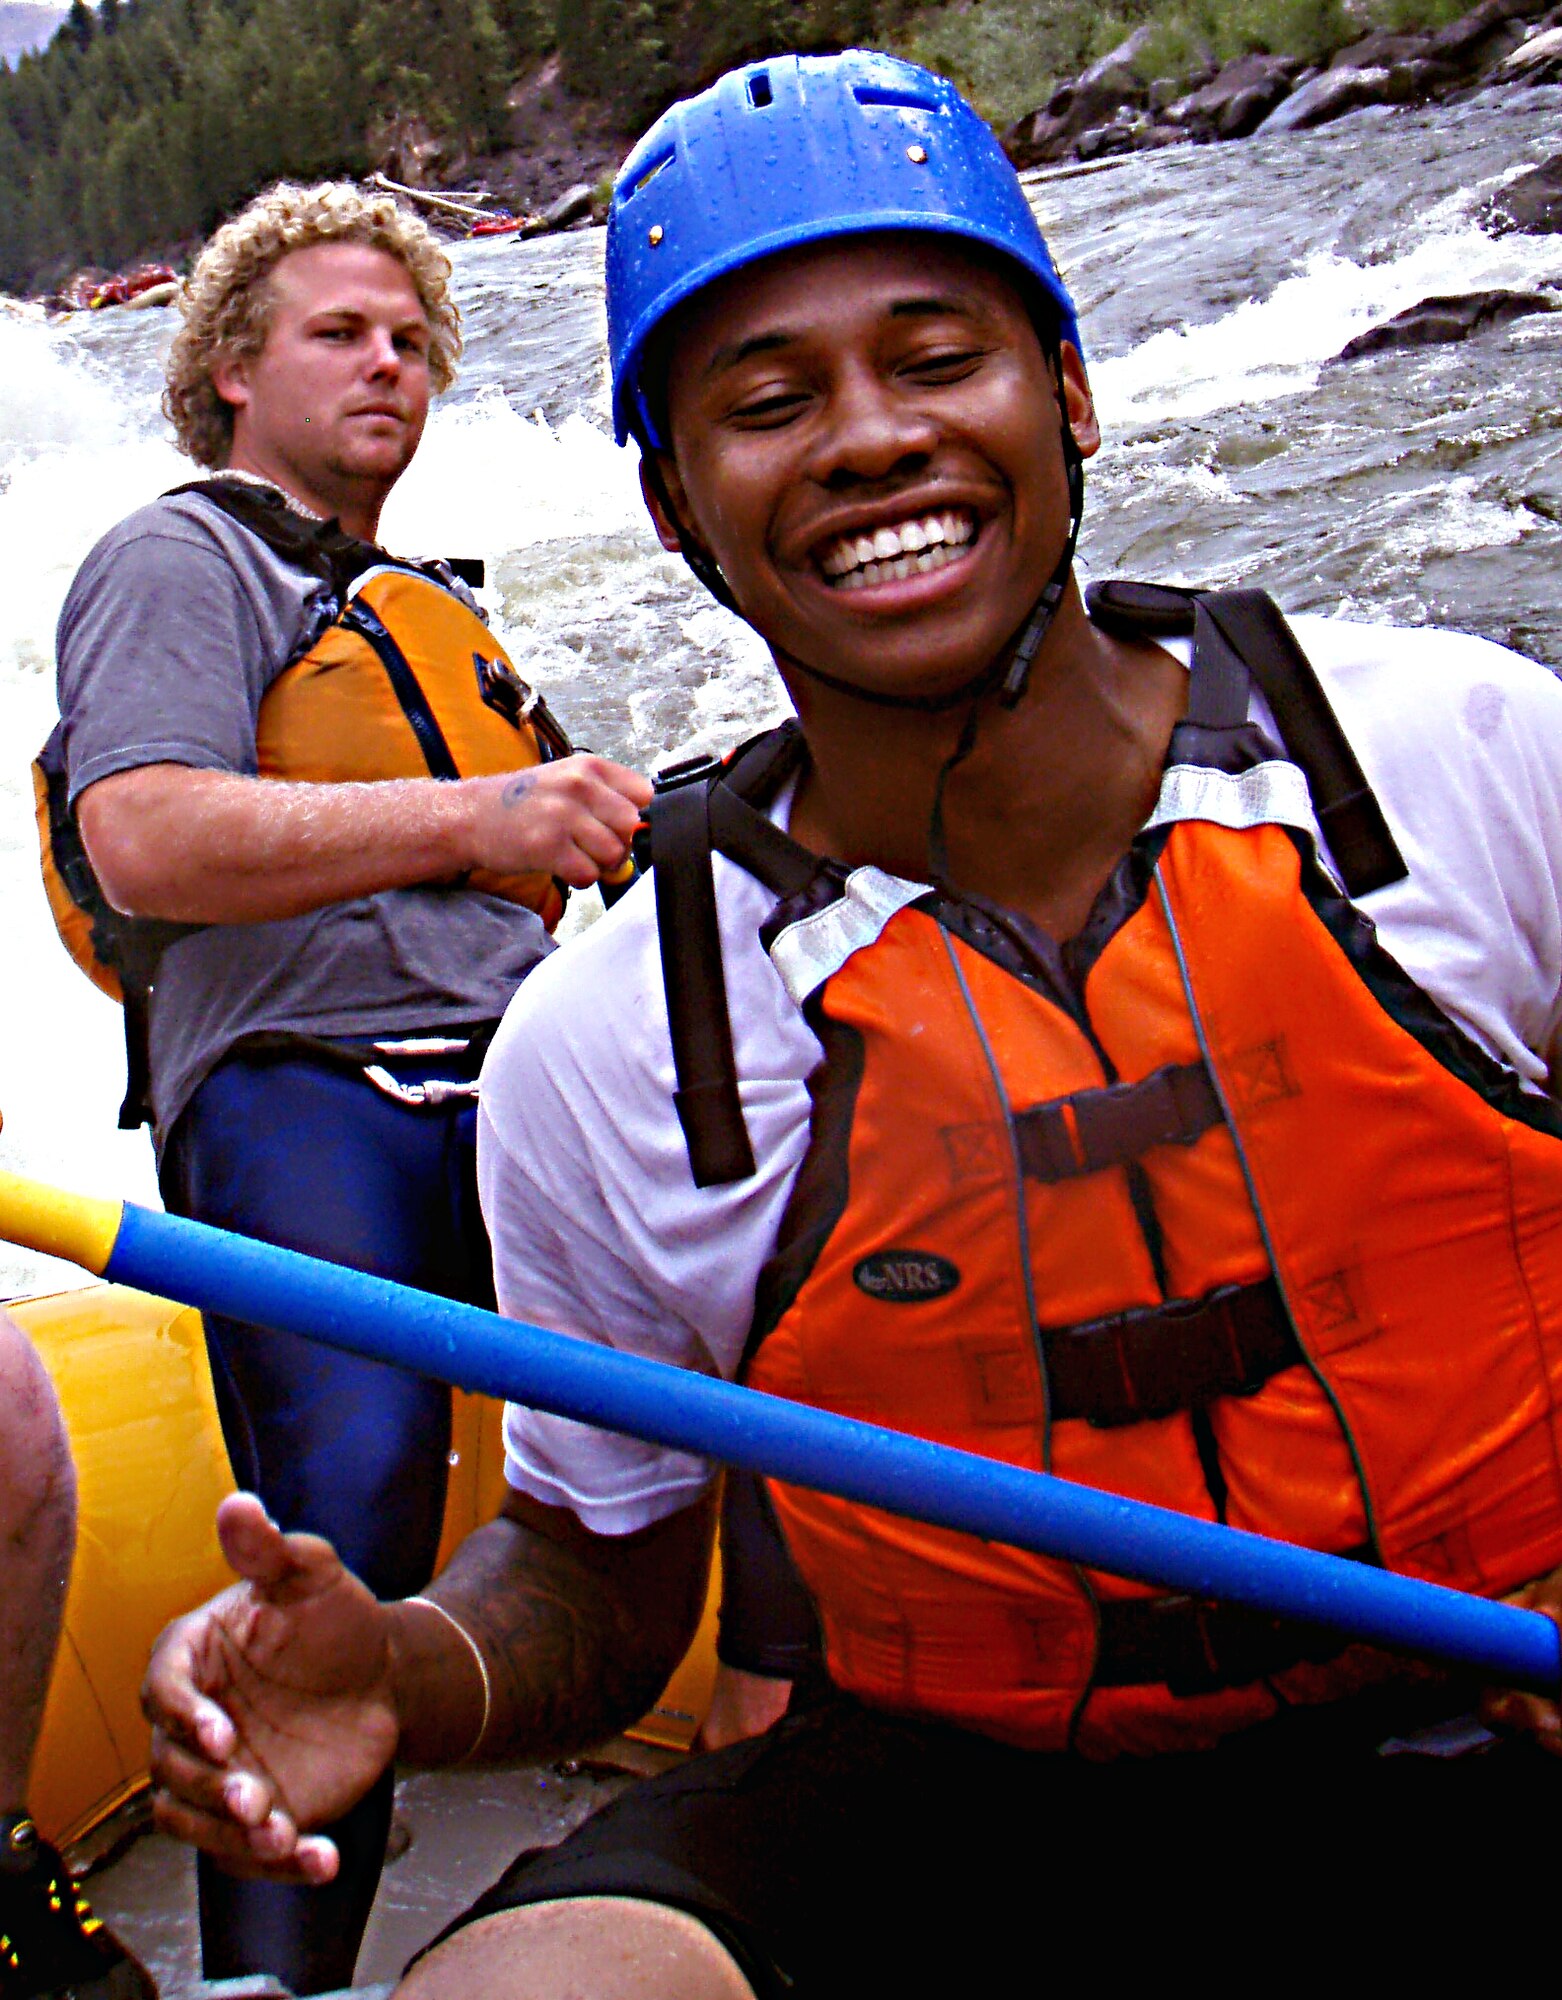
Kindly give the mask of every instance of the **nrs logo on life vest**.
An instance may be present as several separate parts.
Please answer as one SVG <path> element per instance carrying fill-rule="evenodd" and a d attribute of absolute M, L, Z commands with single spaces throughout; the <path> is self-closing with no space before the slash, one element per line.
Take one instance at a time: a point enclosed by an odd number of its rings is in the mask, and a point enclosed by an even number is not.
<path fill-rule="evenodd" d="M 859 1260 L 852 1273 L 857 1287 L 870 1297 L 889 1303 L 918 1303 L 940 1298 L 952 1292 L 962 1280 L 959 1268 L 948 1259 L 933 1253 L 909 1249 L 892 1249 Z"/>

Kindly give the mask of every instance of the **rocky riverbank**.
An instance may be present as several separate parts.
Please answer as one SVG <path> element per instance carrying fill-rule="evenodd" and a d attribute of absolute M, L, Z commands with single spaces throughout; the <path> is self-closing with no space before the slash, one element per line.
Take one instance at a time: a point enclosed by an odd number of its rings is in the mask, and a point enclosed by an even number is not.
<path fill-rule="evenodd" d="M 1156 31 L 1148 24 L 1009 128 L 1002 137 L 1011 157 L 1021 168 L 1066 161 L 1081 162 L 1158 147 L 1244 138 L 1262 132 L 1310 129 L 1368 105 L 1423 104 L 1481 90 L 1562 80 L 1562 7 L 1549 0 L 1484 0 L 1443 29 L 1372 33 L 1335 53 L 1326 66 L 1312 66 L 1287 55 L 1254 53 L 1175 77 L 1156 73 Z"/>

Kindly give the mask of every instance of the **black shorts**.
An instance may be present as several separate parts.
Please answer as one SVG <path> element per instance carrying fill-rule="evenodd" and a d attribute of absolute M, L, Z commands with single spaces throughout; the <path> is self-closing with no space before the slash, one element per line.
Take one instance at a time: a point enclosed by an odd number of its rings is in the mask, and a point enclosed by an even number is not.
<path fill-rule="evenodd" d="M 957 1992 L 1043 1991 L 1057 1952 L 1076 1978 L 1086 1948 L 1093 1991 L 1130 1992 L 1176 1974 L 1246 1995 L 1302 1968 L 1337 1979 L 1342 1956 L 1396 1988 L 1415 1964 L 1446 1977 L 1459 1942 L 1521 1936 L 1554 1901 L 1553 1827 L 1562 1804 L 1562 1763 L 1518 1741 L 1460 1757 L 1376 1754 L 1382 1731 L 1320 1717 L 1253 1734 L 1225 1752 L 1100 1765 L 1018 1751 L 957 1730 L 895 1719 L 835 1695 L 785 1719 L 766 1735 L 632 1786 L 556 1847 L 525 1853 L 447 1934 L 503 1910 L 567 1897 L 630 1896 L 672 1905 L 700 1917 L 732 1952 L 762 2000 L 947 1994 L 950 1964 L 962 1967 Z M 1017 1961 L 1033 1975 L 1013 1984 Z"/>

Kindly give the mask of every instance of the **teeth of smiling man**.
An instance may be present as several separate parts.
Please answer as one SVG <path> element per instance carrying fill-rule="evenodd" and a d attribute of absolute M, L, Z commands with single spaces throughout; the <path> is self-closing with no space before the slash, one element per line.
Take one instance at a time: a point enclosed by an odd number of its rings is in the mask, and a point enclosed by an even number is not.
<path fill-rule="evenodd" d="M 838 588 L 857 588 L 941 567 L 975 536 L 975 524 L 966 514 L 947 512 L 880 528 L 872 533 L 841 537 L 820 559 L 824 573 Z"/>

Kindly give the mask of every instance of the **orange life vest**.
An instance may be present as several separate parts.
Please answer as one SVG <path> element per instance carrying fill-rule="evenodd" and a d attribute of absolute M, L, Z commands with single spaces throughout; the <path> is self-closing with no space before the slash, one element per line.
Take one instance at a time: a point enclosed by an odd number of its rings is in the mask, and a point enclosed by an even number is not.
<path fill-rule="evenodd" d="M 1562 1562 L 1562 1122 L 1467 1039 L 1397 965 L 1316 856 L 1313 807 L 1300 769 L 1258 748 L 1230 679 L 1211 722 L 1211 663 L 1195 655 L 1192 718 L 1175 732 L 1159 808 L 1066 952 L 999 912 L 878 873 L 781 863 L 773 827 L 747 848 L 719 783 L 709 795 L 718 845 L 788 891 L 763 933 L 773 963 L 822 1041 L 810 1143 L 772 1261 L 761 1276 L 746 1379 L 765 1390 L 1129 1496 L 1491 1596 Z M 831 1677 L 874 1704 L 952 1721 L 1026 1747 L 1107 1755 L 1201 1748 L 1294 1702 L 1333 1699 L 1387 1669 L 1360 1648 L 1157 1595 L 1143 1587 L 777 1483 L 771 1497 L 819 1614 Z M 733 774 L 772 767 L 774 743 Z"/>
<path fill-rule="evenodd" d="M 538 693 L 526 683 L 466 596 L 451 564 L 394 562 L 375 546 L 302 516 L 273 491 L 222 475 L 173 490 L 200 493 L 329 591 L 330 615 L 304 654 L 275 677 L 262 698 L 257 721 L 257 769 L 264 778 L 305 782 L 366 782 L 403 777 L 462 778 L 525 770 L 570 753 L 572 745 Z M 167 946 L 197 926 L 128 918 L 113 909 L 100 887 L 68 804 L 68 777 L 62 730 L 57 727 L 33 764 L 36 821 L 45 889 L 58 932 L 74 961 L 101 990 L 125 1005 L 129 1085 L 119 1124 L 132 1128 L 147 1117 L 146 1012 L 158 960 Z M 551 932 L 563 913 L 569 889 L 546 873 L 506 876 L 474 870 L 464 886 L 531 908 Z"/>

